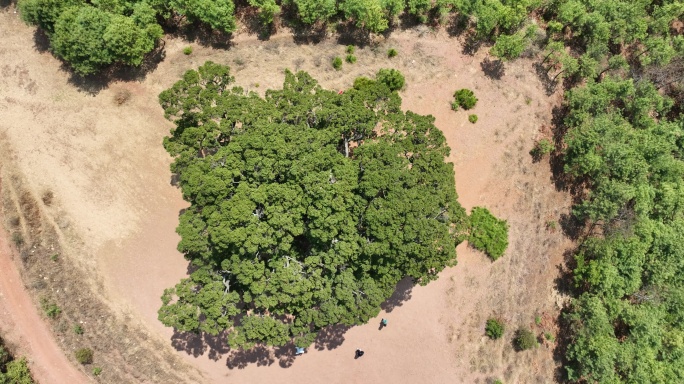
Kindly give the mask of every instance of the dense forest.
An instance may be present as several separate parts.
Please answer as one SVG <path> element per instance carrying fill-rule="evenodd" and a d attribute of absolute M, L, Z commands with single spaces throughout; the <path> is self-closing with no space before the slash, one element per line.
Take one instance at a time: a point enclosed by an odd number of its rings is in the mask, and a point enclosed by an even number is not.
<path fill-rule="evenodd" d="M 228 33 L 236 28 L 235 11 L 240 7 L 257 7 L 264 23 L 273 23 L 278 14 L 295 15 L 292 24 L 314 25 L 350 21 L 369 32 L 380 33 L 392 28 L 402 14 L 428 24 L 451 23 L 459 27 L 466 42 L 484 43 L 492 55 L 506 62 L 524 54 L 536 55 L 541 76 L 549 84 L 568 89 L 556 125 L 555 157 L 565 166 L 555 176 L 577 194 L 573 213 L 582 233 L 571 265 L 575 296 L 563 318 L 568 347 L 565 351 L 567 379 L 571 381 L 617 383 L 668 383 L 684 381 L 684 200 L 684 147 L 682 109 L 684 94 L 684 3 L 679 0 L 282 0 L 253 0 L 237 6 L 229 0 L 139 1 L 19 0 L 23 19 L 40 27 L 50 38 L 53 52 L 70 63 L 79 74 L 93 73 L 112 63 L 140 64 L 159 40 L 167 23 L 202 23 Z M 187 74 L 185 79 L 162 97 L 166 112 L 180 125 L 165 146 L 178 157 L 173 169 L 183 176 L 184 195 L 201 205 L 213 204 L 223 184 L 197 184 L 197 174 L 217 172 L 216 164 L 228 160 L 216 154 L 261 151 L 267 159 L 270 149 L 248 134 L 235 141 L 211 134 L 231 125 L 239 131 L 243 125 L 215 117 L 227 97 L 235 100 L 231 113 L 249 122 L 245 107 L 253 104 L 264 110 L 278 144 L 294 152 L 291 142 L 300 140 L 304 149 L 317 141 L 330 152 L 327 175 L 318 167 L 319 180 L 305 181 L 325 184 L 330 193 L 347 193 L 350 199 L 369 199 L 374 191 L 383 200 L 389 198 L 376 186 L 354 185 L 358 192 L 339 190 L 360 167 L 345 166 L 346 162 L 371 163 L 408 161 L 406 156 L 384 157 L 411 143 L 411 156 L 423 151 L 428 158 L 444 154 L 443 140 L 426 117 L 397 113 L 398 96 L 374 80 L 362 80 L 340 97 L 320 90 L 305 74 L 288 74 L 283 91 L 270 91 L 266 100 L 228 90 L 229 72 L 212 66 Z M 263 215 L 263 208 L 244 205 L 201 212 L 191 209 L 182 216 L 182 250 L 193 255 L 196 271 L 173 291 L 182 298 L 173 304 L 167 296 L 161 314 L 165 323 L 184 329 L 218 330 L 226 327 L 216 309 L 205 303 L 228 299 L 227 309 L 237 301 L 237 295 L 221 295 L 225 291 L 264 292 L 267 288 L 260 279 L 266 264 L 254 268 L 254 276 L 229 287 L 222 282 L 247 267 L 230 261 L 220 267 L 198 231 L 230 209 Z M 337 270 L 327 282 L 346 287 L 329 308 L 302 313 L 303 322 L 287 329 L 282 323 L 250 324 L 238 333 L 238 344 L 296 336 L 310 341 L 311 331 L 334 321 L 354 323 L 345 308 L 358 300 L 363 303 L 352 314 L 361 320 L 371 315 L 402 273 L 426 281 L 432 277 L 431 270 L 413 269 L 391 272 L 384 261 L 370 257 L 360 270 L 346 272 L 344 260 L 330 260 Z M 316 103 L 337 108 L 341 100 L 383 100 L 373 108 L 383 108 L 392 124 L 381 126 L 405 132 L 404 139 L 388 133 L 356 147 L 358 139 L 374 131 L 347 132 L 343 147 L 325 140 L 325 131 L 315 131 L 321 115 L 307 116 L 304 111 Z M 306 287 L 290 283 L 304 272 L 301 262 L 319 263 L 319 258 L 287 260 L 272 267 L 286 291 L 265 296 L 273 303 L 253 301 L 255 312 L 291 313 L 293 297 L 307 305 L 323 298 L 300 294 Z M 420 209 L 434 208 L 435 221 L 423 228 L 435 243 L 455 242 L 446 224 L 463 216 L 451 192 L 445 190 L 438 200 Z M 238 186 L 260 177 L 296 177 L 275 170 L 282 166 L 274 160 L 258 166 L 259 175 L 236 168 L 230 171 Z M 347 254 L 366 255 L 388 246 L 406 257 L 417 250 L 405 249 L 401 239 L 384 238 Z M 281 236 L 291 250 L 309 250 L 323 241 L 300 237 L 305 228 L 293 228 L 291 234 Z M 241 252 L 252 252 L 260 246 L 250 230 L 235 238 L 217 236 L 217 246 L 227 249 L 250 238 Z M 420 257 L 435 257 L 437 270 L 453 259 L 447 246 L 424 245 Z M 333 223 L 317 223 L 317 230 L 335 233 L 349 227 L 349 217 Z M 182 93 L 195 92 L 215 101 L 211 108 L 187 102 Z M 308 194 L 281 190 L 282 200 L 299 207 Z M 427 174 L 443 184 L 447 177 L 435 160 Z M 379 119 L 372 111 L 352 102 L 353 113 L 338 118 L 354 119 L 356 112 Z M 395 210 L 375 211 L 362 220 L 389 220 Z M 417 188 L 428 188 L 414 179 L 409 168 L 396 169 Z M 209 283 L 203 294 L 190 299 L 195 281 Z M 368 273 L 383 277 L 380 285 L 365 286 Z M 300 280 L 308 283 L 321 277 L 326 267 Z M 278 122 L 298 127 L 297 131 L 271 126 Z M 225 226 L 248 226 L 248 214 L 242 222 L 227 222 Z M 183 116 L 178 112 L 195 108 L 202 112 Z M 265 323 L 265 317 L 250 316 L 250 321 Z M 197 128 L 197 119 L 206 119 L 206 128 Z M 332 248 L 331 234 L 320 235 Z M 361 236 L 360 232 L 349 229 L 348 236 Z M 220 75 L 202 74 L 216 70 L 226 72 Z M 204 308 L 201 317 L 195 316 L 197 307 Z M 262 195 L 265 203 L 275 190 Z M 368 222 L 363 228 L 369 232 L 374 226 Z M 309 95 L 297 91 L 317 89 Z M 338 154 L 352 153 L 356 160 Z M 370 184 L 385 180 L 379 175 Z M 319 295 L 331 292 L 320 287 Z M 404 205 L 393 208 L 414 209 Z"/>
<path fill-rule="evenodd" d="M 182 239 L 178 248 L 190 259 L 193 273 L 163 295 L 159 318 L 165 324 L 181 331 L 201 331 L 214 335 L 230 329 L 229 342 L 233 347 L 250 347 L 257 343 L 282 346 L 294 338 L 296 346 L 308 347 L 323 327 L 338 324 L 349 326 L 365 323 L 380 312 L 380 305 L 390 297 L 399 281 L 408 276 L 421 285 L 436 279 L 439 272 L 456 261 L 455 248 L 468 230 L 466 213 L 457 201 L 453 165 L 443 161 L 450 151 L 442 132 L 434 126 L 434 118 L 401 111 L 398 90 L 403 84 L 403 76 L 396 70 L 381 70 L 377 80 L 358 78 L 352 88 L 342 93 L 322 89 L 308 74 L 287 72 L 282 90 L 267 90 L 265 98 L 230 85 L 233 81 L 227 67 L 208 62 L 197 70 L 189 70 L 179 82 L 159 96 L 166 115 L 177 124 L 164 146 L 176 158 L 171 169 L 178 174 L 183 195 L 192 204 L 181 216 L 178 231 Z"/>

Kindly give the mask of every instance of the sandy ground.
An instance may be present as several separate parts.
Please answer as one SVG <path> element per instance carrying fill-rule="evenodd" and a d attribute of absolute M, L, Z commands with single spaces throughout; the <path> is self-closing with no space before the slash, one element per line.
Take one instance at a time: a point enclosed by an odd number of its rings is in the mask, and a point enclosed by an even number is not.
<path fill-rule="evenodd" d="M 117 311 L 141 320 L 149 330 L 204 373 L 206 382 L 230 382 L 369 383 L 485 383 L 499 377 L 510 383 L 552 382 L 557 364 L 552 357 L 552 342 L 530 352 L 514 353 L 511 347 L 512 330 L 521 325 L 532 327 L 536 333 L 557 332 L 554 321 L 563 298 L 553 290 L 563 252 L 572 244 L 558 232 L 546 228 L 569 208 L 569 197 L 555 190 L 547 162 L 533 164 L 528 153 L 544 125 L 550 125 L 552 107 L 559 95 L 547 96 L 535 75 L 531 60 L 519 60 L 506 66 L 506 73 L 499 81 L 485 77 L 480 65 L 486 56 L 485 49 L 473 56 L 464 55 L 457 39 L 425 29 L 394 33 L 376 47 L 357 48 L 358 63 L 334 72 L 330 60 L 345 50 L 331 39 L 316 45 L 296 45 L 288 35 L 278 35 L 264 42 L 251 35 L 239 35 L 230 50 L 214 49 L 178 39 L 166 39 L 166 59 L 140 80 L 113 82 L 93 93 L 73 85 L 55 57 L 34 48 L 33 29 L 23 25 L 11 11 L 0 12 L 0 132 L 6 135 L 15 155 L 12 160 L 38 196 L 51 190 L 56 200 L 46 211 L 64 232 L 71 256 L 91 277 L 94 286 L 103 286 L 103 299 Z M 356 76 L 371 76 L 381 67 L 396 67 L 406 75 L 407 87 L 402 93 L 404 108 L 435 116 L 453 151 L 448 159 L 456 165 L 457 190 L 466 209 L 481 205 L 510 222 L 510 246 L 505 256 L 495 263 L 463 244 L 458 248 L 459 265 L 444 271 L 436 282 L 409 290 L 399 289 L 375 322 L 321 338 L 305 355 L 292 359 L 291 350 L 240 352 L 228 350 L 220 340 L 198 340 L 175 334 L 155 320 L 161 293 L 185 275 L 187 264 L 175 248 L 179 237 L 174 233 L 179 211 L 186 206 L 177 188 L 171 185 L 170 159 L 160 144 L 172 125 L 163 119 L 156 95 L 174 83 L 184 71 L 209 60 L 230 65 L 239 85 L 259 93 L 282 84 L 284 68 L 308 70 L 327 89 L 349 88 Z M 451 112 L 449 105 L 454 89 L 473 88 L 480 102 L 472 111 Z M 503 340 L 491 341 L 484 337 L 484 323 L 490 315 L 505 319 L 509 330 Z M 129 90 L 131 98 L 120 106 L 114 102 L 116 94 Z M 399 56 L 390 60 L 384 55 L 389 46 L 399 49 Z M 378 330 L 380 316 L 390 319 L 388 328 Z M 474 125 L 467 122 L 467 113 L 476 113 L 480 119 Z M 356 347 L 367 351 L 362 359 L 352 359 Z M 194 53 L 186 57 L 181 50 L 192 44 Z"/>

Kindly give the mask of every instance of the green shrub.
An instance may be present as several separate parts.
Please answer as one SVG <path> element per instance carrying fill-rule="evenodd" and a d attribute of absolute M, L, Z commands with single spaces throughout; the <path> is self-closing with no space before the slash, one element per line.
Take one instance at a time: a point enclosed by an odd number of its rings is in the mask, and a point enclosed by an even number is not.
<path fill-rule="evenodd" d="M 355 47 L 352 45 L 348 45 L 346 48 L 346 53 L 350 55 L 354 54 L 355 52 Z"/>
<path fill-rule="evenodd" d="M 82 335 L 84 332 L 84 330 L 82 326 L 78 324 L 75 324 L 73 328 L 74 333 L 78 335 Z"/>
<path fill-rule="evenodd" d="M 478 116 L 475 114 L 470 114 L 468 117 L 469 122 L 473 123 L 473 124 L 477 122 L 478 120 Z"/>
<path fill-rule="evenodd" d="M 538 326 L 540 326 L 542 322 L 542 318 L 539 316 L 535 316 L 535 324 Z"/>
<path fill-rule="evenodd" d="M 473 247 L 486 253 L 491 258 L 495 260 L 503 255 L 508 245 L 508 223 L 504 220 L 500 220 L 493 216 L 486 208 L 478 207 L 474 207 L 470 215 L 471 230 L 469 238 L 469 242 Z"/>
<path fill-rule="evenodd" d="M 550 332 L 545 332 L 544 335 L 545 339 L 550 342 L 553 343 L 555 342 L 555 336 Z"/>
<path fill-rule="evenodd" d="M 188 55 L 192 54 L 193 50 L 193 48 L 189 46 L 188 46 L 183 49 L 183 53 L 186 55 Z"/>
<path fill-rule="evenodd" d="M 349 53 L 346 57 L 346 61 L 351 64 L 352 64 L 356 63 L 357 59 L 354 55 L 350 54 Z"/>
<path fill-rule="evenodd" d="M 95 376 L 99 376 L 102 372 L 102 368 L 100 367 L 94 367 L 92 371 L 93 375 Z"/>
<path fill-rule="evenodd" d="M 505 330 L 504 323 L 499 320 L 495 318 L 491 318 L 486 321 L 485 333 L 489 338 L 493 339 L 497 339 L 501 338 Z"/>
<path fill-rule="evenodd" d="M 515 349 L 521 351 L 531 349 L 537 347 L 538 344 L 535 335 L 528 329 L 524 328 L 520 328 L 516 331 L 514 341 L 513 339 Z"/>
<path fill-rule="evenodd" d="M 494 384 L 502 384 L 504 383 L 500 380 L 498 379 L 496 380 L 495 380 L 491 383 Z"/>
<path fill-rule="evenodd" d="M 0 383 L 15 384 L 32 384 L 34 383 L 26 360 L 23 356 L 22 358 L 8 362 L 5 368 L 6 372 L 3 374 L 0 370 Z"/>
<path fill-rule="evenodd" d="M 474 92 L 468 89 L 459 89 L 454 94 L 454 101 L 452 104 L 452 109 L 456 111 L 460 107 L 466 110 L 473 108 L 476 104 L 478 100 L 474 95 Z"/>
<path fill-rule="evenodd" d="M 532 150 L 529 152 L 533 159 L 537 161 L 541 159 L 544 156 L 551 153 L 555 149 L 553 144 L 549 139 L 544 138 L 536 142 Z"/>
<path fill-rule="evenodd" d="M 92 349 L 88 348 L 81 348 L 75 352 L 75 356 L 77 361 L 82 364 L 91 364 L 93 361 L 93 353 Z"/>
<path fill-rule="evenodd" d="M 389 87 L 393 91 L 397 91 L 403 88 L 405 83 L 405 79 L 403 75 L 400 71 L 393 69 L 380 69 L 376 76 L 377 81 L 383 83 Z"/>
<path fill-rule="evenodd" d="M 390 58 L 396 57 L 398 55 L 398 51 L 396 49 L 392 48 L 390 48 L 387 52 L 387 56 Z"/>
<path fill-rule="evenodd" d="M 335 57 L 332 62 L 332 65 L 335 70 L 340 70 L 342 66 L 343 63 L 341 58 L 339 57 Z"/>
<path fill-rule="evenodd" d="M 41 307 L 46 315 L 47 316 L 53 319 L 57 317 L 61 313 L 61 309 L 55 304 L 51 302 L 47 299 L 43 298 L 42 300 L 41 298 Z"/>

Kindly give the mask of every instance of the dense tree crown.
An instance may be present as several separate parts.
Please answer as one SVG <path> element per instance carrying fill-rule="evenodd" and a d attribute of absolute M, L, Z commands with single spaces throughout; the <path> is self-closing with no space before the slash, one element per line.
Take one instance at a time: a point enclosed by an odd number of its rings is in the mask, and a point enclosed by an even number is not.
<path fill-rule="evenodd" d="M 455 263 L 455 248 L 467 226 L 467 216 L 457 201 L 452 164 L 443 162 L 449 151 L 442 133 L 433 124 L 434 118 L 400 110 L 401 99 L 386 83 L 360 77 L 352 88 L 341 94 L 323 89 L 308 74 L 287 72 L 282 90 L 268 90 L 264 98 L 231 86 L 233 80 L 227 67 L 208 62 L 197 71 L 189 70 L 179 82 L 159 96 L 166 115 L 177 124 L 164 146 L 175 159 L 171 169 L 178 174 L 183 195 L 192 204 L 181 216 L 178 231 L 182 238 L 178 248 L 191 262 L 193 273 L 174 287 L 165 291 L 159 317 L 164 324 L 185 331 L 201 331 L 214 334 L 230 329 L 230 345 L 247 348 L 255 343 L 282 345 L 294 338 L 297 345 L 310 345 L 320 329 L 330 324 L 361 325 L 379 313 L 381 303 L 390 296 L 399 280 L 410 275 L 418 284 L 428 284 L 444 267 Z M 386 80 L 393 86 L 393 76 Z"/>

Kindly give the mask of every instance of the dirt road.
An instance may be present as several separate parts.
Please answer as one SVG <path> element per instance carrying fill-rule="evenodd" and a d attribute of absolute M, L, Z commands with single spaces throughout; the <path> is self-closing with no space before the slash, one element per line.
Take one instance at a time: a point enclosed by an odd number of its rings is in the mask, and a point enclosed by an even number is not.
<path fill-rule="evenodd" d="M 89 382 L 85 375 L 73 366 L 60 349 L 48 327 L 38 313 L 23 285 L 18 269 L 13 260 L 13 254 L 7 242 L 8 237 L 5 231 L 0 230 L 0 328 L 3 336 L 9 344 L 17 347 L 17 352 L 24 356 L 28 356 L 29 365 L 34 378 L 40 383 L 61 384 L 76 384 Z"/>

